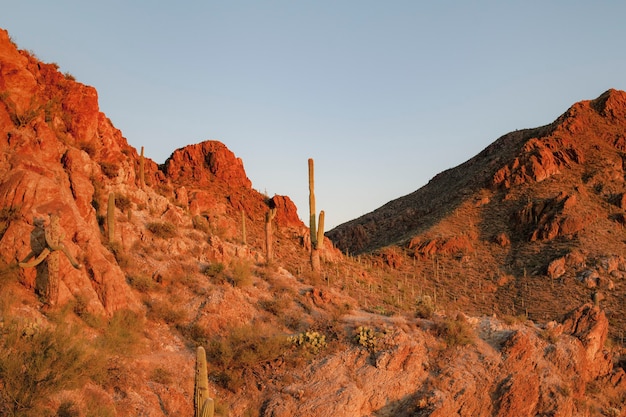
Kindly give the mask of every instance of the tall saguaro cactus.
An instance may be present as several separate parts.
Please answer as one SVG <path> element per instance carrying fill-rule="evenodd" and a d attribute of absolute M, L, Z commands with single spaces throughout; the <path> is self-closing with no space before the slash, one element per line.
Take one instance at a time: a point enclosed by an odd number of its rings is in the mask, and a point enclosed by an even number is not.
<path fill-rule="evenodd" d="M 110 193 L 108 199 L 107 214 L 107 218 L 108 240 L 110 244 L 114 241 L 115 229 L 115 193 Z"/>
<path fill-rule="evenodd" d="M 44 275 L 41 280 L 39 278 L 37 285 L 48 303 L 53 306 L 57 303 L 60 279 L 59 274 L 60 250 L 64 253 L 74 268 L 79 269 L 83 266 L 76 261 L 62 241 L 64 237 L 61 233 L 59 216 L 55 214 L 50 214 L 50 224 L 44 229 L 45 246 L 38 255 L 32 250 L 23 261 L 19 263 L 19 266 L 25 268 L 34 267 L 46 260 L 47 264 L 47 277 Z M 34 261 L 28 262 L 32 257 L 35 257 Z"/>
<path fill-rule="evenodd" d="M 144 157 L 144 148 L 142 145 L 141 149 L 139 167 L 140 173 L 139 171 L 140 179 L 140 187 L 142 190 L 145 186 L 145 181 L 144 164 L 145 166 Z"/>
<path fill-rule="evenodd" d="M 206 353 L 203 347 L 199 346 L 197 350 L 195 380 L 195 394 L 194 401 L 195 417 L 213 417 L 214 413 L 214 400 L 209 397 L 208 388 L 208 377 L 206 357 Z"/>
<path fill-rule="evenodd" d="M 270 208 L 266 214 L 265 219 L 265 224 L 266 246 L 266 261 L 269 265 L 273 259 L 273 240 L 272 225 L 272 221 L 276 214 L 276 208 Z"/>
<path fill-rule="evenodd" d="M 319 250 L 323 247 L 324 231 L 324 211 L 320 211 L 319 223 L 316 225 L 316 212 L 314 186 L 314 160 L 311 158 L 308 159 L 309 189 L 309 200 L 310 222 L 311 257 L 311 262 L 312 270 L 316 273 L 320 271 L 320 265 Z"/>

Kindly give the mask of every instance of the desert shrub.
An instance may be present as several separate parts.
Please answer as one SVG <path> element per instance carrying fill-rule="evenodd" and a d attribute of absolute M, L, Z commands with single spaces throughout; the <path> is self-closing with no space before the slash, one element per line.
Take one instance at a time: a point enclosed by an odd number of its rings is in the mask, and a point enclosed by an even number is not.
<path fill-rule="evenodd" d="M 435 324 L 435 329 L 438 335 L 443 338 L 448 346 L 463 346 L 475 343 L 474 342 L 474 334 L 468 322 L 462 318 L 446 318 L 446 319 Z"/>
<path fill-rule="evenodd" d="M 214 338 L 209 342 L 206 349 L 208 361 L 213 365 L 214 369 L 212 376 L 220 385 L 232 391 L 238 390 L 245 382 L 241 376 L 244 370 L 260 366 L 281 356 L 286 350 L 288 346 L 285 337 L 277 333 L 269 326 L 251 324 L 233 328 L 227 336 Z"/>
<path fill-rule="evenodd" d="M 116 193 L 115 196 L 115 206 L 123 212 L 127 210 L 132 207 L 132 203 L 128 196 L 121 194 Z"/>
<path fill-rule="evenodd" d="M 542 329 L 539 333 L 539 337 L 551 344 L 555 344 L 558 340 L 558 335 L 553 328 L 546 328 Z"/>
<path fill-rule="evenodd" d="M 416 317 L 421 318 L 428 319 L 432 318 L 435 308 L 434 304 L 431 297 L 427 295 L 423 295 L 418 297 L 416 301 L 415 310 Z"/>
<path fill-rule="evenodd" d="M 20 215 L 19 216 L 21 206 L 15 206 L 13 207 L 3 207 L 0 211 L 0 238 L 1 240 L 12 221 L 19 219 Z"/>
<path fill-rule="evenodd" d="M 148 301 L 145 303 L 148 308 L 147 318 L 156 321 L 162 321 L 168 324 L 177 324 L 182 322 L 185 317 L 185 313 L 184 309 L 174 307 L 174 305 L 168 301 L 163 301 L 156 300 L 152 301 Z"/>
<path fill-rule="evenodd" d="M 77 328 L 59 323 L 47 326 L 24 322 L 12 321 L 1 328 L 0 349 L 0 379 L 2 386 L 0 393 L 0 415 L 15 416 L 34 415 L 41 411 L 43 405 L 41 401 L 62 390 L 77 388 L 86 382 L 90 377 L 102 372 L 101 363 L 88 344 L 81 342 Z"/>
<path fill-rule="evenodd" d="M 210 335 L 207 329 L 206 329 L 196 322 L 192 322 L 187 325 L 183 325 L 182 323 L 177 323 L 176 328 L 186 340 L 190 342 L 189 345 L 193 347 L 206 345 L 209 341 Z"/>
<path fill-rule="evenodd" d="M 290 300 L 285 297 L 278 297 L 272 298 L 268 298 L 259 300 L 258 303 L 259 307 L 268 312 L 276 316 L 280 316 L 289 306 Z"/>
<path fill-rule="evenodd" d="M 120 267 L 127 267 L 131 264 L 131 259 L 127 252 L 119 241 L 114 241 L 112 242 L 107 242 L 107 246 L 114 256 L 117 262 Z"/>
<path fill-rule="evenodd" d="M 316 354 L 321 350 L 327 347 L 326 336 L 316 331 L 309 331 L 288 337 L 288 342 L 297 347 L 302 347 L 306 349 L 310 352 Z"/>
<path fill-rule="evenodd" d="M 143 322 L 138 313 L 130 310 L 118 310 L 113 315 L 107 324 L 103 334 L 99 340 L 102 347 L 108 351 L 118 354 L 126 354 L 134 352 L 139 342 L 143 329 Z"/>
<path fill-rule="evenodd" d="M 172 373 L 168 370 L 161 367 L 157 367 L 152 370 L 150 378 L 154 382 L 165 385 L 170 385 L 173 380 Z"/>
<path fill-rule="evenodd" d="M 223 263 L 217 262 L 209 265 L 204 268 L 203 274 L 212 279 L 217 283 L 224 282 L 224 273 L 225 267 Z"/>
<path fill-rule="evenodd" d="M 252 284 L 252 271 L 250 262 L 245 260 L 237 259 L 232 261 L 230 265 L 231 273 L 231 277 L 233 286 L 240 287 L 244 287 L 248 286 Z"/>
<path fill-rule="evenodd" d="M 56 417 L 79 417 L 80 413 L 76 405 L 73 401 L 65 400 L 59 406 L 57 410 Z"/>
<path fill-rule="evenodd" d="M 154 282 L 152 278 L 148 276 L 141 274 L 143 275 L 137 275 L 127 276 L 126 280 L 129 285 L 140 292 L 144 293 L 148 292 L 154 288 Z"/>
<path fill-rule="evenodd" d="M 96 144 L 93 142 L 87 141 L 85 141 L 78 144 L 79 149 L 83 151 L 88 154 L 91 158 L 95 158 L 97 151 Z"/>
<path fill-rule="evenodd" d="M 117 177 L 119 172 L 119 167 L 116 163 L 103 161 L 101 163 L 100 161 L 101 168 L 104 175 L 111 179 Z"/>
<path fill-rule="evenodd" d="M 177 229 L 175 225 L 169 222 L 151 222 L 146 225 L 146 228 L 155 236 L 164 239 L 168 239 L 177 236 Z"/>

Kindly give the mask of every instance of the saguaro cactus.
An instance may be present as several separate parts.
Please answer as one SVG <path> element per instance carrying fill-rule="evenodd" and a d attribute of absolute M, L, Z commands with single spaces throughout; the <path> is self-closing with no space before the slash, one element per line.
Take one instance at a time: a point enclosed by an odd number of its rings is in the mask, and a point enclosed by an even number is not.
<path fill-rule="evenodd" d="M 242 232 L 242 244 L 245 245 L 247 244 L 247 240 L 246 221 L 246 214 L 244 209 L 241 209 Z"/>
<path fill-rule="evenodd" d="M 195 394 L 194 401 L 195 417 L 213 417 L 214 413 L 214 400 L 208 396 L 208 378 L 206 357 L 206 353 L 203 347 L 199 346 L 197 349 L 196 365 L 195 380 Z"/>
<path fill-rule="evenodd" d="M 45 240 L 45 247 L 38 255 L 32 250 L 23 261 L 19 263 L 19 266 L 25 268 L 34 267 L 46 260 L 47 264 L 47 278 L 38 282 L 39 289 L 45 298 L 49 305 L 54 305 L 58 302 L 59 279 L 59 268 L 60 256 L 59 251 L 63 252 L 74 268 L 79 269 L 83 266 L 76 261 L 67 248 L 62 242 L 64 238 L 60 231 L 60 223 L 58 215 L 50 214 L 50 224 L 46 227 L 44 232 Z M 34 261 L 28 262 L 32 257 L 35 257 Z"/>
<path fill-rule="evenodd" d="M 269 264 L 273 259 L 273 242 L 272 225 L 272 221 L 276 214 L 276 208 L 270 208 L 266 214 L 265 219 L 265 224 L 266 246 L 266 262 Z"/>
<path fill-rule="evenodd" d="M 108 240 L 110 244 L 114 241 L 115 229 L 115 193 L 110 193 L 108 199 L 107 214 L 107 218 Z"/>
<path fill-rule="evenodd" d="M 319 224 L 316 225 L 316 213 L 314 187 L 314 160 L 310 157 L 308 160 L 309 188 L 309 200 L 310 222 L 311 257 L 311 264 L 313 272 L 320 272 L 320 267 L 319 250 L 322 248 L 324 236 L 324 211 L 320 211 Z"/>
<path fill-rule="evenodd" d="M 140 184 L 140 188 L 142 189 L 145 187 L 145 183 L 144 162 L 144 148 L 142 145 L 141 149 L 139 165 Z"/>

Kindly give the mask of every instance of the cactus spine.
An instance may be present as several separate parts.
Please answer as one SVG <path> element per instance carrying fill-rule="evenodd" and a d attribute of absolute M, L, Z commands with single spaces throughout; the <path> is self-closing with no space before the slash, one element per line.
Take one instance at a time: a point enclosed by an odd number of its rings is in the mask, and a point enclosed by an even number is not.
<path fill-rule="evenodd" d="M 56 304 L 58 300 L 58 293 L 60 280 L 59 276 L 60 250 L 64 253 L 74 268 L 79 269 L 83 266 L 76 261 L 62 241 L 64 237 L 61 233 L 59 216 L 55 214 L 50 214 L 50 224 L 44 229 L 44 234 L 46 246 L 36 257 L 32 262 L 27 261 L 36 255 L 32 250 L 29 254 L 18 266 L 25 268 L 34 267 L 47 260 L 47 277 L 44 275 L 41 280 L 37 280 L 38 289 L 44 296 L 47 302 L 52 306 Z"/>
<path fill-rule="evenodd" d="M 320 273 L 320 265 L 319 250 L 322 248 L 324 236 L 324 211 L 320 211 L 319 225 L 316 225 L 316 213 L 314 187 L 314 160 L 311 158 L 308 159 L 309 189 L 309 200 L 310 222 L 311 257 L 311 264 L 313 272 Z"/>
<path fill-rule="evenodd" d="M 273 247 L 272 242 L 273 244 L 272 227 L 272 221 L 276 214 L 276 208 L 270 208 L 266 214 L 265 219 L 265 226 L 266 248 L 266 262 L 269 264 L 273 259 Z"/>
<path fill-rule="evenodd" d="M 107 220 L 108 240 L 110 244 L 114 241 L 115 229 L 115 197 L 114 193 L 109 193 L 107 211 Z"/>
<path fill-rule="evenodd" d="M 214 400 L 208 396 L 208 377 L 206 355 L 204 348 L 200 346 L 197 349 L 195 383 L 195 394 L 194 401 L 195 417 L 213 417 L 214 413 Z"/>

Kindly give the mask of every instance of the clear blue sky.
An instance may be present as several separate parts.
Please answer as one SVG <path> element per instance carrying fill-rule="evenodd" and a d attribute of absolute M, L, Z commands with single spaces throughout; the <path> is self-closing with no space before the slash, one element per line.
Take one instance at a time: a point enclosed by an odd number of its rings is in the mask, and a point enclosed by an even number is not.
<path fill-rule="evenodd" d="M 391 200 L 419 189 L 438 173 L 466 161 L 502 135 L 513 130 L 549 124 L 576 101 L 595 98 L 609 88 L 626 89 L 626 1 L 372 1 L 368 0 L 214 1 L 119 1 L 22 0 L 7 2 L 0 9 L 0 27 L 6 29 L 20 48 L 33 51 L 42 61 L 59 63 L 61 70 L 98 89 L 100 107 L 135 148 L 146 146 L 146 155 L 161 164 L 176 148 L 208 139 L 221 140 L 242 160 L 255 190 L 290 196 L 297 204 L 301 218 L 308 218 L 307 157 L 315 158 L 317 208 L 326 210 L 326 224 L 332 227 L 373 210 Z"/>

